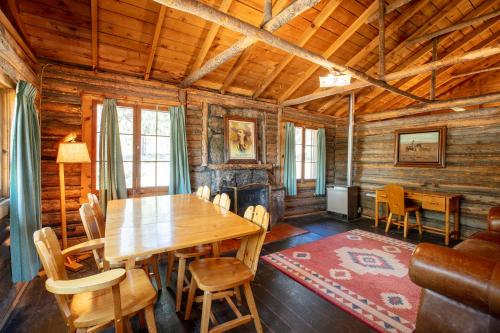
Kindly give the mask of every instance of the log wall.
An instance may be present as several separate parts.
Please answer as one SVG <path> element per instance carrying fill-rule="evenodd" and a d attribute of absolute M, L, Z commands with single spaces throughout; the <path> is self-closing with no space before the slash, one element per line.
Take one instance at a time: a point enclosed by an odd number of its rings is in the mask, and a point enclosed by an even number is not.
<path fill-rule="evenodd" d="M 131 103 L 143 103 L 169 105 L 179 105 L 179 92 L 176 87 L 156 81 L 146 81 L 128 76 L 110 73 L 98 73 L 74 67 L 51 64 L 46 67 L 43 79 L 42 116 L 42 199 L 43 225 L 50 225 L 59 233 L 60 220 L 59 207 L 59 192 L 56 159 L 58 143 L 69 132 L 74 131 L 80 136 L 88 136 L 88 124 L 92 122 L 90 110 L 91 100 L 108 97 Z M 188 154 L 193 189 L 197 184 L 200 178 L 193 175 L 206 169 L 202 164 L 202 123 L 203 103 L 222 105 L 228 107 L 245 108 L 267 113 L 266 150 L 267 163 L 274 164 L 275 174 L 280 175 L 278 152 L 278 110 L 277 105 L 233 96 L 221 95 L 206 91 L 187 89 L 186 122 Z M 66 184 L 68 231 L 69 244 L 79 241 L 85 235 L 78 212 L 83 192 L 88 191 L 88 167 L 76 165 L 66 169 Z M 328 166 L 328 181 L 332 182 L 334 177 L 333 148 L 335 133 L 335 118 L 323 116 L 311 116 L 299 110 L 288 108 L 283 111 L 283 120 L 306 122 L 322 126 L 327 123 Z M 310 207 L 308 211 L 324 210 L 324 198 L 312 198 L 304 207 Z M 296 213 L 302 210 L 291 204 L 289 210 Z"/>
<path fill-rule="evenodd" d="M 366 195 L 388 183 L 399 183 L 410 188 L 456 193 L 462 195 L 461 206 L 461 235 L 464 237 L 476 231 L 487 229 L 486 216 L 489 207 L 500 204 L 500 108 L 495 108 L 463 112 L 456 112 L 359 124 L 355 126 L 354 183 L 361 187 L 360 200 L 364 215 L 372 217 L 374 213 L 374 198 Z M 394 167 L 394 130 L 443 125 L 447 127 L 446 168 Z M 345 161 L 347 149 L 346 120 L 338 121 L 336 141 L 336 183 L 345 183 Z M 443 214 L 424 212 L 426 223 L 442 223 Z"/>

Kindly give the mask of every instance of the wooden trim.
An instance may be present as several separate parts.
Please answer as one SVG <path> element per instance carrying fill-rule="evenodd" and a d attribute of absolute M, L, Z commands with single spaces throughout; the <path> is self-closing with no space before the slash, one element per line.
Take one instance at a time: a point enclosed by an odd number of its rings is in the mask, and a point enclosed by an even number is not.
<path fill-rule="evenodd" d="M 91 163 L 83 163 L 81 166 L 81 189 L 80 202 L 86 202 L 87 194 L 92 192 L 95 187 L 93 183 L 93 176 L 96 170 L 92 171 L 95 166 L 95 135 L 93 135 L 95 126 L 93 123 L 93 118 L 94 102 L 92 96 L 83 94 L 81 107 L 82 115 L 82 142 L 86 143 L 88 151 L 91 157 Z"/>
<path fill-rule="evenodd" d="M 166 7 L 161 5 L 160 10 L 158 16 L 153 39 L 150 50 L 148 58 L 145 69 L 144 79 L 147 80 L 149 79 L 151 70 L 153 63 L 158 44 L 159 39 L 163 24 L 166 12 Z"/>
<path fill-rule="evenodd" d="M 96 70 L 98 65 L 98 0 L 91 0 L 91 34 L 92 38 L 91 42 L 92 52 L 92 66 L 93 70 Z"/>
<path fill-rule="evenodd" d="M 440 127 L 430 127 L 396 130 L 394 133 L 394 166 L 399 167 L 415 167 L 438 168 L 444 168 L 445 166 L 446 137 L 447 131 L 446 126 L 442 126 Z M 399 161 L 399 141 L 400 135 L 404 134 L 421 133 L 428 133 L 431 132 L 439 132 L 439 140 L 437 156 L 437 162 L 403 162 Z"/>

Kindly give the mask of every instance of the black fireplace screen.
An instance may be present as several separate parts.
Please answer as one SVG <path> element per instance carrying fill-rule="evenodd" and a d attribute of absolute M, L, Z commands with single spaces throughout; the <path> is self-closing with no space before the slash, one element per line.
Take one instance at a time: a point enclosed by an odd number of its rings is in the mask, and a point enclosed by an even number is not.
<path fill-rule="evenodd" d="M 269 184 L 255 183 L 237 187 L 221 187 L 220 192 L 228 194 L 231 200 L 230 210 L 241 216 L 243 216 L 246 209 L 250 206 L 262 205 L 270 212 L 270 201 L 271 189 Z"/>

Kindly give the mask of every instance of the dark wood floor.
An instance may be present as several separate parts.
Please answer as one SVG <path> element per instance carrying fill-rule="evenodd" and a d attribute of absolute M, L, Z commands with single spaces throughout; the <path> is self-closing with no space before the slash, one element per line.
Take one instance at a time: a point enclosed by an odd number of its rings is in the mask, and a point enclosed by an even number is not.
<path fill-rule="evenodd" d="M 300 284 L 289 278 L 265 262 L 261 261 L 252 288 L 265 332 L 372 332 L 373 330 L 354 317 L 328 302 Z M 65 332 L 65 327 L 53 296 L 44 289 L 44 279 L 36 278 L 29 286 L 2 332 L 32 332 Z M 287 220 L 290 224 L 306 229 L 309 233 L 290 238 L 264 246 L 262 254 L 268 254 L 357 228 L 378 233 L 384 233 L 382 226 L 375 230 L 372 220 L 362 218 L 354 221 L 345 222 L 329 214 L 324 214 Z M 200 307 L 195 307 L 190 321 L 183 321 L 179 315 L 175 313 L 174 292 L 164 287 L 160 293 L 155 312 L 158 332 L 199 332 Z M 232 319 L 231 312 L 224 303 L 214 302 L 214 315 L 221 321 Z M 422 241 L 442 244 L 442 238 L 424 233 L 422 240 L 414 229 L 407 240 L 414 243 Z M 252 323 L 234 330 L 234 332 L 254 332 L 254 327 Z M 402 240 L 402 228 L 399 232 L 395 226 L 388 235 Z M 92 271 L 93 260 L 88 259 L 87 270 L 84 275 Z M 134 321 L 133 326 L 138 331 L 138 323 Z M 242 311 L 248 310 L 244 305 Z M 113 328 L 106 331 L 113 332 Z"/>

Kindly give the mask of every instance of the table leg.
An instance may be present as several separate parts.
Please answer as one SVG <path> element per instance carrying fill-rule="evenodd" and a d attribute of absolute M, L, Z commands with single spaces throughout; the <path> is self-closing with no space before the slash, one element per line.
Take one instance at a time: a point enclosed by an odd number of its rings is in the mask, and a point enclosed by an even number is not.
<path fill-rule="evenodd" d="M 445 245 L 447 246 L 449 245 L 450 231 L 450 212 L 448 207 L 447 206 L 445 213 Z"/>
<path fill-rule="evenodd" d="M 375 227 L 378 227 L 379 219 L 379 203 L 377 199 L 375 199 Z"/>
<path fill-rule="evenodd" d="M 459 240 L 460 236 L 460 207 L 459 203 L 457 203 L 455 212 L 454 213 L 454 222 L 455 240 Z"/>

